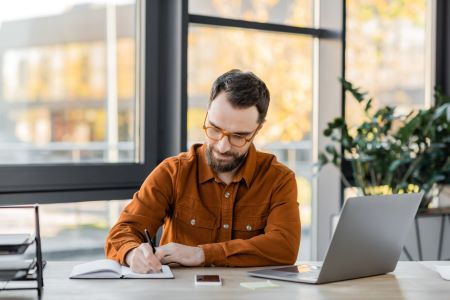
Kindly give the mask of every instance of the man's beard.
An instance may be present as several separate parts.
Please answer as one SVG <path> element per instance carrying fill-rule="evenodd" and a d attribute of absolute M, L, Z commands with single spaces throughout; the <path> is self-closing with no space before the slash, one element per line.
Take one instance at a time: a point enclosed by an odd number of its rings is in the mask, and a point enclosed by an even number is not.
<path fill-rule="evenodd" d="M 218 173 L 229 172 L 234 170 L 238 168 L 245 160 L 247 153 L 240 155 L 236 153 L 230 151 L 223 153 L 220 155 L 227 156 L 234 158 L 229 162 L 225 162 L 215 158 L 213 153 L 213 149 L 208 145 L 206 145 L 206 156 L 208 165 L 213 168 L 214 171 Z"/>

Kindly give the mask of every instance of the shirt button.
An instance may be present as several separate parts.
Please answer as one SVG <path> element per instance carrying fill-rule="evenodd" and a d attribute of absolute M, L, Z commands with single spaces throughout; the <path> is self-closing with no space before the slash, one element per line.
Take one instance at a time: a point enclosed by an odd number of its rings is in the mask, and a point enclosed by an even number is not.
<path fill-rule="evenodd" d="M 192 227 L 193 226 L 196 224 L 196 220 L 195 219 L 191 219 L 190 224 L 191 222 Z"/>
<path fill-rule="evenodd" d="M 252 230 L 252 226 L 251 225 L 247 225 L 246 228 L 247 231 L 251 231 Z"/>
<path fill-rule="evenodd" d="M 230 197 L 230 193 L 229 192 L 225 192 L 224 196 L 226 196 L 224 197 L 228 199 Z"/>
<path fill-rule="evenodd" d="M 230 228 L 229 227 L 229 224 L 223 224 L 223 228 L 226 229 Z"/>

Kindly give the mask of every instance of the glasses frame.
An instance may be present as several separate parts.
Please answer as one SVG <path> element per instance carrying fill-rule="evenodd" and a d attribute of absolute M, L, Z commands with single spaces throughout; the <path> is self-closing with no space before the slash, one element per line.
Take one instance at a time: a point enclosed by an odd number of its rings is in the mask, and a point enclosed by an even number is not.
<path fill-rule="evenodd" d="M 251 142 L 261 127 L 261 123 L 253 132 L 252 135 L 248 138 L 245 137 L 241 135 L 230 132 L 214 126 L 206 126 L 206 122 L 208 114 L 207 112 L 203 123 L 203 129 L 205 133 L 206 136 L 212 140 L 217 141 L 218 141 L 222 140 L 224 136 L 226 136 L 230 145 L 234 146 L 235 147 L 240 148 L 244 147 L 247 143 Z M 207 129 L 209 128 L 213 128 L 218 130 L 222 133 L 218 139 L 214 138 L 211 138 L 207 133 Z M 230 137 L 230 136 L 234 136 L 232 135 L 241 137 L 245 139 L 245 143 L 242 145 L 238 146 L 231 142 Z"/>

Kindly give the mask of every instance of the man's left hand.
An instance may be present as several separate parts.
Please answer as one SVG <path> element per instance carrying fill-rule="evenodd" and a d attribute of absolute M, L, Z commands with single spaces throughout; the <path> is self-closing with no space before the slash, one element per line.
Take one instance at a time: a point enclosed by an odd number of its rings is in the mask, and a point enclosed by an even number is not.
<path fill-rule="evenodd" d="M 183 266 L 199 266 L 203 265 L 205 259 L 203 249 L 199 247 L 188 246 L 176 243 L 168 243 L 168 244 L 158 247 L 155 254 L 162 264 L 179 264 Z"/>

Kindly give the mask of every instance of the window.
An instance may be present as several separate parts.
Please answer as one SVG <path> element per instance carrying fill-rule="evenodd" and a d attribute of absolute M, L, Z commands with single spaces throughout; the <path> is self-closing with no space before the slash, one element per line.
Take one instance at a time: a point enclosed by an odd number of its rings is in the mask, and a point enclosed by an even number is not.
<path fill-rule="evenodd" d="M 132 162 L 139 159 L 136 155 L 135 108 L 135 56 L 134 2 L 118 5 L 106 3 L 100 4 L 76 4 L 68 7 L 61 2 L 61 10 L 58 14 L 41 11 L 42 15 L 18 16 L 15 5 L 11 4 L 4 8 L 11 13 L 2 22 L 2 65 L 1 80 L 3 87 L 1 99 L 3 113 L 2 145 L 0 155 L 0 164 L 23 164 L 101 162 Z M 18 35 L 23 28 L 33 28 L 33 34 L 27 39 L 20 41 L 9 38 L 13 35 Z M 89 32 L 84 32 L 85 28 L 90 28 Z"/>
<path fill-rule="evenodd" d="M 95 0 L 88 1 L 66 0 L 33 2 L 21 1 L 0 5 L 0 127 L 0 176 L 5 179 L 0 183 L 0 199 L 14 203 L 20 196 L 16 193 L 81 191 L 80 200 L 95 199 L 94 193 L 90 197 L 86 191 L 116 190 L 108 195 L 98 196 L 104 199 L 129 198 L 145 177 L 155 162 L 150 143 L 144 143 L 149 137 L 144 135 L 143 127 L 155 120 L 141 118 L 147 108 L 143 107 L 141 60 L 143 45 L 142 30 L 144 10 L 144 2 L 137 0 Z M 64 201 L 77 200 L 73 193 Z M 38 201 L 48 197 L 32 195 Z"/>
<path fill-rule="evenodd" d="M 256 21 L 260 23 L 241 23 L 241 26 L 230 19 L 199 16 L 191 17 L 188 39 L 188 109 L 187 132 L 188 145 L 204 141 L 202 123 L 206 112 L 210 89 L 213 81 L 217 76 L 231 69 L 236 68 L 253 72 L 266 82 L 271 93 L 271 100 L 267 120 L 255 141 L 257 148 L 275 154 L 279 160 L 295 171 L 298 187 L 298 195 L 302 224 L 302 241 L 299 256 L 300 260 L 308 260 L 311 256 L 312 146 L 313 68 L 313 42 L 316 34 L 293 34 L 292 31 L 306 29 L 297 27 L 285 27 L 279 30 L 255 30 L 252 26 L 260 26 L 266 22 L 302 25 L 311 25 L 313 13 L 311 1 L 244 1 L 231 3 L 228 1 L 190 1 L 188 11 L 192 14 L 203 14 L 250 21 Z"/>

